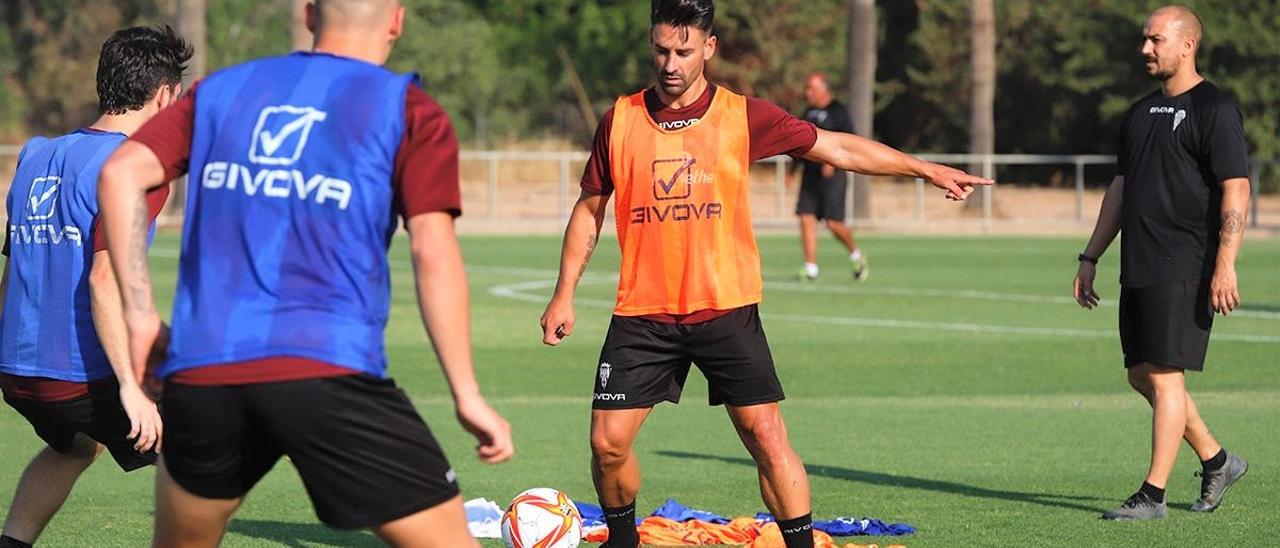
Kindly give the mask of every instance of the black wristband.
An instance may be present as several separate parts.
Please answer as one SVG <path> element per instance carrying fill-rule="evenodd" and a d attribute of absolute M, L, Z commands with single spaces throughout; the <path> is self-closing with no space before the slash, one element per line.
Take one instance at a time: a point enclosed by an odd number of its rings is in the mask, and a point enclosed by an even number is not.
<path fill-rule="evenodd" d="M 1084 253 L 1078 254 L 1078 261 L 1087 262 L 1092 264 L 1096 266 L 1098 263 L 1098 258 L 1090 256 Z"/>

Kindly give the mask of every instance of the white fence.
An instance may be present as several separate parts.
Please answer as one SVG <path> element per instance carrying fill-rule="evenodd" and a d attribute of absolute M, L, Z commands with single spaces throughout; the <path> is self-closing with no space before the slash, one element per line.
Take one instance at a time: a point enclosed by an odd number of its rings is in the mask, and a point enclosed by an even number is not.
<path fill-rule="evenodd" d="M 944 203 L 927 182 L 878 178 L 871 186 L 872 216 L 855 219 L 855 192 L 848 193 L 848 221 L 856 225 L 889 228 L 910 228 L 936 223 L 965 225 L 985 231 L 995 225 L 1023 228 L 1088 225 L 1097 211 L 1097 206 L 1116 157 L 1104 155 L 959 154 L 919 154 L 922 159 L 960 167 L 979 166 L 978 173 L 1001 183 L 976 197 L 980 207 L 965 208 Z M 578 182 L 589 154 L 581 151 L 461 151 L 464 218 L 467 223 L 497 225 L 542 221 L 544 227 L 562 224 L 578 194 Z M 753 213 L 756 222 L 765 226 L 794 223 L 793 208 L 798 176 L 791 176 L 791 158 L 779 155 L 759 162 L 752 170 L 750 187 Z M 1000 178 L 1011 166 L 1046 166 L 1053 171 L 1055 185 L 1047 188 L 1043 181 L 1011 181 Z M 0 185 L 7 185 L 19 146 L 0 145 Z M 169 223 L 181 223 L 185 189 L 179 183 L 163 218 Z M 1264 170 L 1280 165 L 1280 158 L 1255 162 L 1250 178 L 1259 182 Z M 1260 218 L 1256 192 L 1250 217 L 1252 226 L 1258 226 Z M 1086 184 L 1086 172 L 1091 170 L 1090 184 Z"/>

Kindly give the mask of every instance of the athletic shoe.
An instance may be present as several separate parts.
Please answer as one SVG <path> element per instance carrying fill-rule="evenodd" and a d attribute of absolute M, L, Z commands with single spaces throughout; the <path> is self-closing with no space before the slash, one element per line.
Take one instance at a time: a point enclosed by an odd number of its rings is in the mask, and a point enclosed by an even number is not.
<path fill-rule="evenodd" d="M 1122 521 L 1135 520 L 1146 520 L 1164 518 L 1167 512 L 1167 508 L 1164 502 L 1157 503 L 1146 494 L 1141 492 L 1137 492 L 1128 498 L 1119 508 L 1108 511 L 1101 516 L 1102 519 Z"/>
<path fill-rule="evenodd" d="M 856 281 L 863 282 L 869 277 L 869 266 L 865 254 L 855 260 L 851 260 L 853 267 L 853 276 Z"/>
<path fill-rule="evenodd" d="M 816 282 L 820 276 L 817 274 L 812 274 L 803 266 L 798 269 L 797 276 L 798 281 L 803 282 Z"/>
<path fill-rule="evenodd" d="M 1200 499 L 1191 505 L 1190 510 L 1194 512 L 1212 512 L 1218 508 L 1226 491 L 1247 472 L 1248 464 L 1244 459 L 1234 454 L 1228 453 L 1226 463 L 1218 470 L 1210 472 L 1196 472 L 1195 475 L 1202 477 L 1202 489 Z"/>

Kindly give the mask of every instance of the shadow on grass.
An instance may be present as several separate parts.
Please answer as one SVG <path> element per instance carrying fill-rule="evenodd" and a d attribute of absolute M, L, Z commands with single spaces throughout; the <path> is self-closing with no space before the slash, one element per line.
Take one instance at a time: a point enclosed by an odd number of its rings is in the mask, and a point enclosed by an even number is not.
<path fill-rule="evenodd" d="M 365 531 L 347 531 L 334 529 L 318 523 L 299 523 L 242 519 L 235 519 L 230 524 L 227 531 L 255 539 L 274 542 L 287 546 L 299 548 L 319 545 L 339 547 L 378 547 L 385 546 L 372 534 Z"/>
<path fill-rule="evenodd" d="M 906 488 L 973 497 L 1021 502 L 1101 514 L 1106 509 L 1075 501 L 1091 501 L 1104 500 L 1095 497 L 1023 492 L 993 489 L 952 482 L 838 467 L 808 464 L 806 469 L 809 475 L 879 486 Z M 665 451 L 657 451 L 658 455 L 676 458 L 706 460 L 755 467 L 754 461 L 748 458 L 719 456 L 679 451 Z"/>

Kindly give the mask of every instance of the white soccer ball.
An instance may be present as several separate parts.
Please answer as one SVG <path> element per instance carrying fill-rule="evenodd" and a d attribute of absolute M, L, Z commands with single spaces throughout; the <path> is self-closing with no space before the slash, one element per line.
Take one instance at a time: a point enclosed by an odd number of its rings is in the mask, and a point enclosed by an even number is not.
<path fill-rule="evenodd" d="M 582 540 L 582 519 L 578 510 L 568 496 L 558 490 L 547 488 L 535 488 L 527 490 L 516 496 L 504 513 L 501 524 L 502 538 L 508 548 L 576 548 Z"/>

